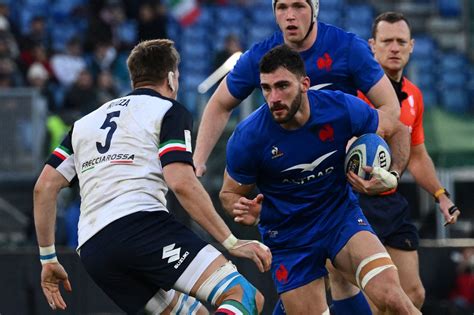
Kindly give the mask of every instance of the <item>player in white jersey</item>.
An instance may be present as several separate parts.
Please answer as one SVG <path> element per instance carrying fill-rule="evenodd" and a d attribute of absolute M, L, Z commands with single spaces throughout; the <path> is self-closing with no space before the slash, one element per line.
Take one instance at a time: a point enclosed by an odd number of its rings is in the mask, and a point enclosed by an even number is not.
<path fill-rule="evenodd" d="M 67 274 L 57 259 L 54 246 L 54 230 L 56 211 L 56 198 L 59 191 L 77 178 L 81 194 L 81 211 L 78 230 L 79 242 L 77 250 L 88 273 L 116 304 L 129 315 L 145 310 L 152 313 L 175 314 L 195 314 L 199 304 L 193 300 L 187 304 L 183 302 L 190 295 L 216 306 L 216 314 L 257 314 L 263 309 L 263 297 L 220 252 L 200 239 L 186 227 L 175 220 L 166 207 L 165 196 L 169 186 L 190 216 L 235 256 L 252 259 L 262 272 L 269 269 L 271 261 L 270 251 L 262 243 L 235 238 L 213 207 L 209 196 L 194 175 L 191 140 L 192 121 L 190 113 L 177 101 L 179 55 L 170 40 L 153 40 L 140 43 L 132 51 L 127 62 L 134 91 L 127 96 L 111 101 L 74 123 L 68 135 L 50 157 L 35 186 L 34 197 L 35 222 L 42 266 L 41 283 L 46 298 L 52 309 L 65 309 L 66 305 L 59 290 L 59 282 L 70 292 L 71 288 Z M 174 290 L 187 294 L 173 296 Z"/>

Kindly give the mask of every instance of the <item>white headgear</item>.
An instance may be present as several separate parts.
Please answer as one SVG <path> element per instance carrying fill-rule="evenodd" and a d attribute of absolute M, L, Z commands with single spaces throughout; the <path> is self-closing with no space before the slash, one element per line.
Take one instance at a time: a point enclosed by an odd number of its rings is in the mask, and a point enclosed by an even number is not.
<path fill-rule="evenodd" d="M 313 15 L 313 22 L 316 22 L 316 19 L 318 15 L 319 11 L 319 0 L 306 0 L 310 5 L 312 9 Z M 279 0 L 272 0 L 272 5 L 274 13 L 275 11 L 276 2 Z"/>

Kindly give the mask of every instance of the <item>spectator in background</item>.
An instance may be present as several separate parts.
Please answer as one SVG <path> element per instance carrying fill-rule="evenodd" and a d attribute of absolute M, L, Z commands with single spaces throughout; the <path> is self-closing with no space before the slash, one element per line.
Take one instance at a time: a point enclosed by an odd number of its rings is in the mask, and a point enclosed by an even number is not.
<path fill-rule="evenodd" d="M 167 29 L 166 24 L 167 20 L 166 13 L 166 9 L 164 5 L 155 1 L 143 1 L 139 6 L 138 11 L 138 15 L 137 19 L 138 23 L 138 41 L 153 39 L 158 38 L 167 38 Z"/>
<path fill-rule="evenodd" d="M 45 46 L 41 42 L 37 42 L 32 44 L 30 48 L 21 52 L 20 59 L 20 66 L 25 74 L 31 66 L 35 63 L 40 63 L 45 69 L 48 73 L 50 79 L 55 79 L 54 72 L 51 65 L 48 52 Z"/>
<path fill-rule="evenodd" d="M 98 103 L 101 104 L 116 98 L 119 97 L 119 93 L 117 85 L 110 71 L 103 71 L 98 74 L 97 80 L 97 91 Z"/>
<path fill-rule="evenodd" d="M 224 46 L 216 55 L 214 63 L 214 68 L 216 69 L 222 65 L 228 58 L 236 52 L 241 51 L 242 51 L 242 49 L 240 41 L 237 35 L 235 34 L 230 34 L 228 35 L 227 35 L 224 41 Z"/>
<path fill-rule="evenodd" d="M 132 21 L 127 19 L 125 9 L 122 0 L 108 0 L 105 5 L 100 12 L 100 18 L 110 29 L 112 33 L 112 42 L 115 47 L 120 50 L 128 50 L 136 43 L 137 37 L 136 24 Z"/>
<path fill-rule="evenodd" d="M 90 4 L 90 10 L 91 14 L 89 17 L 88 25 L 88 29 L 85 38 L 85 49 L 92 52 L 97 43 L 106 42 L 111 42 L 113 37 L 112 30 L 110 26 L 103 20 L 101 14 L 102 8 L 97 6 L 98 2 L 94 1 Z"/>
<path fill-rule="evenodd" d="M 51 65 L 55 75 L 58 80 L 64 87 L 68 87 L 75 82 L 80 72 L 86 68 L 86 64 L 85 59 L 83 55 L 83 51 L 81 42 L 78 37 L 72 37 L 68 42 L 66 46 L 66 51 L 63 53 L 58 53 L 52 56 L 51 61 Z"/>
<path fill-rule="evenodd" d="M 4 17 L 0 15 L 0 37 L 6 46 L 8 52 L 8 56 L 14 59 L 16 59 L 19 55 L 19 50 L 17 41 L 14 34 L 11 31 L 11 25 L 8 20 Z"/>
<path fill-rule="evenodd" d="M 106 42 L 99 42 L 95 44 L 94 50 L 92 55 L 88 63 L 88 67 L 92 74 L 95 80 L 102 71 L 109 71 L 112 69 L 113 65 L 116 60 L 117 56 L 117 51 L 113 45 L 108 41 Z"/>
<path fill-rule="evenodd" d="M 66 92 L 64 102 L 64 109 L 78 113 L 82 116 L 87 114 L 96 109 L 99 104 L 98 99 L 98 92 L 94 84 L 93 78 L 91 74 L 87 69 L 83 69 L 78 75 L 76 82 L 72 84 Z"/>
<path fill-rule="evenodd" d="M 0 28 L 0 57 L 4 57 L 8 58 L 15 59 L 18 57 L 19 50 L 15 39 L 12 35 L 12 34 L 5 30 L 1 30 L 1 25 Z M 0 25 L 2 20 L 0 16 Z"/>
<path fill-rule="evenodd" d="M 6 57 L 0 57 L 0 88 L 11 88 L 21 86 L 25 83 L 24 82 L 21 73 L 13 59 Z"/>
<path fill-rule="evenodd" d="M 50 76 L 46 68 L 40 63 L 37 62 L 32 64 L 29 68 L 27 72 L 27 81 L 29 86 L 38 89 L 39 93 L 46 103 L 48 108 L 49 112 L 55 112 L 57 108 L 56 107 L 55 99 L 49 84 L 49 80 Z"/>
<path fill-rule="evenodd" d="M 458 264 L 456 270 L 457 268 L 457 275 L 454 289 L 450 292 L 450 300 L 454 302 L 457 306 L 467 310 L 468 309 L 474 310 L 474 247 L 468 247 L 463 249 L 461 253 L 455 253 L 451 258 Z"/>
<path fill-rule="evenodd" d="M 8 0 L 0 0 L 0 16 L 6 18 L 9 24 L 10 32 L 17 38 L 21 37 L 20 36 L 20 32 L 16 26 L 10 15 L 10 9 L 9 4 L 10 6 L 10 1 Z"/>
<path fill-rule="evenodd" d="M 43 45 L 48 52 L 51 48 L 51 40 L 49 32 L 48 32 L 46 20 L 44 16 L 38 16 L 33 17 L 30 22 L 28 32 L 21 38 L 20 42 L 21 50 L 23 51 L 32 49 L 32 46 L 39 44 Z"/>

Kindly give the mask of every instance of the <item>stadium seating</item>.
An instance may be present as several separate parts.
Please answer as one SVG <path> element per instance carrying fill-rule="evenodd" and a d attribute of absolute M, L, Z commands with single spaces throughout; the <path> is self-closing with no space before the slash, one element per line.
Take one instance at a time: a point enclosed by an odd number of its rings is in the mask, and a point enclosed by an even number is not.
<path fill-rule="evenodd" d="M 186 75 L 182 75 L 183 85 L 190 89 L 189 93 L 195 93 L 196 82 L 208 76 L 213 69 L 213 56 L 222 48 L 225 37 L 230 34 L 236 34 L 240 39 L 244 50 L 269 35 L 278 29 L 268 0 L 254 0 L 242 5 L 233 4 L 229 5 L 201 4 L 201 12 L 196 22 L 190 27 L 183 27 L 170 16 L 167 27 L 169 37 L 173 39 L 181 53 L 183 61 L 180 68 Z M 415 48 L 406 73 L 423 90 L 426 107 L 438 105 L 456 111 L 469 107 L 470 101 L 474 95 L 474 71 L 467 71 L 472 67 L 464 54 L 458 51 L 442 52 L 433 36 L 426 33 L 415 33 Z M 54 50 L 63 50 L 65 44 L 73 35 L 82 35 L 87 28 L 87 18 L 78 14 L 80 7 L 87 4 L 89 0 L 22 0 L 20 1 L 10 1 L 12 19 L 18 21 L 20 30 L 25 33 L 33 16 L 41 15 L 46 17 L 51 35 Z M 379 7 L 362 1 L 350 0 L 321 1 L 319 20 L 341 27 L 367 40 L 371 35 L 371 25 Z M 410 3 L 432 5 L 433 9 L 443 18 L 455 18 L 460 16 L 461 0 L 411 0 Z M 129 20 L 118 28 L 116 33 L 121 41 L 130 44 L 136 41 L 136 22 Z M 456 89 L 457 100 L 450 99 L 447 95 L 446 89 Z"/>
<path fill-rule="evenodd" d="M 461 114 L 467 113 L 469 109 L 469 97 L 468 92 L 465 88 L 461 87 L 452 88 L 446 89 L 441 90 L 441 102 L 444 108 L 449 111 L 454 113 Z"/>
<path fill-rule="evenodd" d="M 461 15 L 462 5 L 462 1 L 460 0 L 438 0 L 438 6 L 439 12 L 442 17 L 453 18 L 459 17 Z"/>
<path fill-rule="evenodd" d="M 369 39 L 371 36 L 371 27 L 374 15 L 372 7 L 369 5 L 358 4 L 354 5 L 347 5 L 345 10 L 346 14 L 345 19 L 345 29 L 356 34 L 364 39 Z"/>
<path fill-rule="evenodd" d="M 237 34 L 246 48 L 277 30 L 276 24 L 267 1 L 251 1 L 246 7 L 233 5 L 229 6 L 203 5 L 201 16 L 196 23 L 190 30 L 182 29 L 180 38 L 183 60 L 189 58 L 194 60 L 193 64 L 183 63 L 183 71 L 193 73 L 190 77 L 183 76 L 183 80 L 190 80 L 185 85 L 190 88 L 195 88 L 197 77 L 205 78 L 212 70 L 211 65 L 205 66 L 205 62 L 197 61 L 201 56 L 213 56 L 222 46 L 225 36 L 231 33 Z M 462 86 L 470 76 L 464 72 L 469 64 L 465 56 L 458 52 L 441 52 L 433 37 L 425 33 L 415 34 L 415 49 L 411 58 L 407 73 L 413 76 L 412 80 L 419 85 L 424 94 L 425 106 L 437 106 L 441 102 L 448 101 L 441 107 L 458 112 L 468 105 L 471 91 L 474 95 L 474 83 L 470 84 L 473 88 L 460 93 Z M 357 1 L 336 0 L 321 2 L 319 19 L 324 22 L 342 27 L 356 34 L 362 38 L 367 39 L 371 37 L 371 24 L 376 13 L 372 5 Z M 455 88 L 457 97 L 453 100 L 447 97 L 445 90 Z M 439 10 L 447 14 L 447 1 L 438 0 Z M 171 36 L 177 36 L 178 32 L 176 25 L 170 24 L 169 31 Z M 417 0 L 416 3 L 428 3 L 428 0 Z M 212 34 L 212 38 L 206 38 L 206 34 Z M 455 7 L 454 2 L 448 6 Z"/>
<path fill-rule="evenodd" d="M 337 9 L 329 9 L 320 12 L 319 17 L 318 19 L 323 22 L 337 26 L 341 25 L 342 17 L 342 11 Z"/>

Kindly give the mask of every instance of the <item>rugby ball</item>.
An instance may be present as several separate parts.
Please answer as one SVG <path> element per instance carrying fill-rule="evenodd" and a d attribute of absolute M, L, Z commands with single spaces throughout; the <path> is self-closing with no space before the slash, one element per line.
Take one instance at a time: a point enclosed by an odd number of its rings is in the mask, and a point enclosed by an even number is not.
<path fill-rule="evenodd" d="M 391 163 L 391 153 L 388 145 L 382 137 L 374 133 L 364 134 L 354 141 L 347 151 L 345 161 L 345 169 L 346 173 L 350 170 L 362 178 L 367 180 L 370 179 L 370 174 L 367 174 L 363 169 L 364 166 L 370 166 L 374 167 L 377 166 L 389 170 Z"/>

